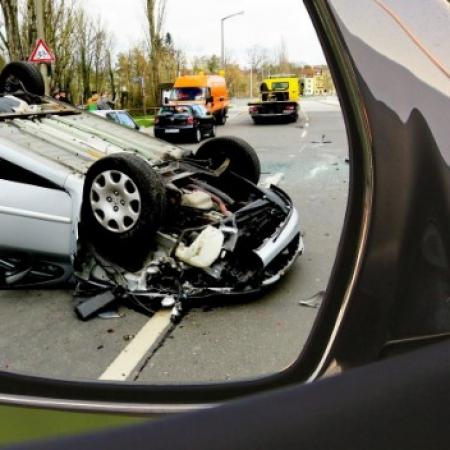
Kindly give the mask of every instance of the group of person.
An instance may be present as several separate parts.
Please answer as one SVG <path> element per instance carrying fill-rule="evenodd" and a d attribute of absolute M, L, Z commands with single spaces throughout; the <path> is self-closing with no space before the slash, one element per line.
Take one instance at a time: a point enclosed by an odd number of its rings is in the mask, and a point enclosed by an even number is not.
<path fill-rule="evenodd" d="M 53 97 L 57 100 L 66 103 L 71 104 L 71 102 L 65 90 L 63 89 L 59 89 L 55 91 L 54 90 Z"/>
<path fill-rule="evenodd" d="M 93 91 L 91 97 L 87 101 L 87 111 L 100 110 L 108 110 L 114 108 L 114 102 L 106 92 L 103 92 L 99 95 L 97 91 Z"/>
<path fill-rule="evenodd" d="M 87 100 L 86 104 L 86 108 L 88 111 L 99 110 L 105 110 L 114 109 L 114 102 L 106 92 L 103 92 L 99 95 L 97 91 L 92 91 L 91 97 Z M 65 103 L 72 104 L 67 93 L 64 89 L 56 89 L 53 94 L 53 98 L 57 100 Z"/>

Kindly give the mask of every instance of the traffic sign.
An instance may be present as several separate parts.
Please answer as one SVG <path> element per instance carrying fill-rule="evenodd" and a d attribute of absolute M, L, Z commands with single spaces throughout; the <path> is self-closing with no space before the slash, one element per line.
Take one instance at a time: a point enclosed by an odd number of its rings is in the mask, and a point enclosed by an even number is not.
<path fill-rule="evenodd" d="M 36 63 L 51 63 L 55 61 L 55 57 L 48 46 L 43 39 L 38 39 L 36 43 L 35 47 L 29 59 L 29 62 Z"/>

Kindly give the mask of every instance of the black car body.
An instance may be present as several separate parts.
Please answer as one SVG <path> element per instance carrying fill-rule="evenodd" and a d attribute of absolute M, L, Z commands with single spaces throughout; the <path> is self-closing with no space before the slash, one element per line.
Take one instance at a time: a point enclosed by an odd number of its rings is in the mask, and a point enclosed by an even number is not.
<path fill-rule="evenodd" d="M 215 137 L 215 120 L 213 115 L 209 114 L 203 106 L 199 105 L 184 105 L 180 106 L 162 106 L 155 118 L 154 133 L 155 137 L 168 140 L 177 139 L 181 139 L 196 142 L 200 142 L 204 137 Z"/>

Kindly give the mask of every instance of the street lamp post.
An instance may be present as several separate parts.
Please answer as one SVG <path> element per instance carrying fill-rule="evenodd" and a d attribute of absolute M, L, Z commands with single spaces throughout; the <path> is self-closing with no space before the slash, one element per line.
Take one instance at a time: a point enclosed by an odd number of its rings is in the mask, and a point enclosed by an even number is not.
<path fill-rule="evenodd" d="M 225 20 L 229 19 L 236 16 L 244 14 L 244 11 L 240 11 L 227 16 L 226 16 L 221 19 L 221 60 L 222 70 L 225 66 L 225 54 L 224 35 L 224 24 Z"/>

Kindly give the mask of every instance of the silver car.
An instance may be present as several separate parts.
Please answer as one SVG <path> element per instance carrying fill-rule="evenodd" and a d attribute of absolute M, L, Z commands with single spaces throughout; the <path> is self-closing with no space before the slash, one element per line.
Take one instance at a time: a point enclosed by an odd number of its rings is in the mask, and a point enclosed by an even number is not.
<path fill-rule="evenodd" d="M 277 281 L 303 250 L 298 214 L 287 195 L 275 185 L 267 189 L 257 186 L 260 176 L 260 165 L 256 153 L 248 143 L 235 137 L 222 137 L 206 141 L 194 155 L 97 116 L 80 111 L 41 95 L 35 69 L 23 63 L 12 63 L 0 74 L 0 88 L 4 93 L 0 100 L 0 287 L 46 286 L 76 280 L 76 293 L 80 300 L 76 310 L 82 319 L 87 319 L 116 300 L 146 305 L 156 302 L 175 305 L 174 311 L 180 311 L 184 301 L 211 296 L 254 293 Z"/>

